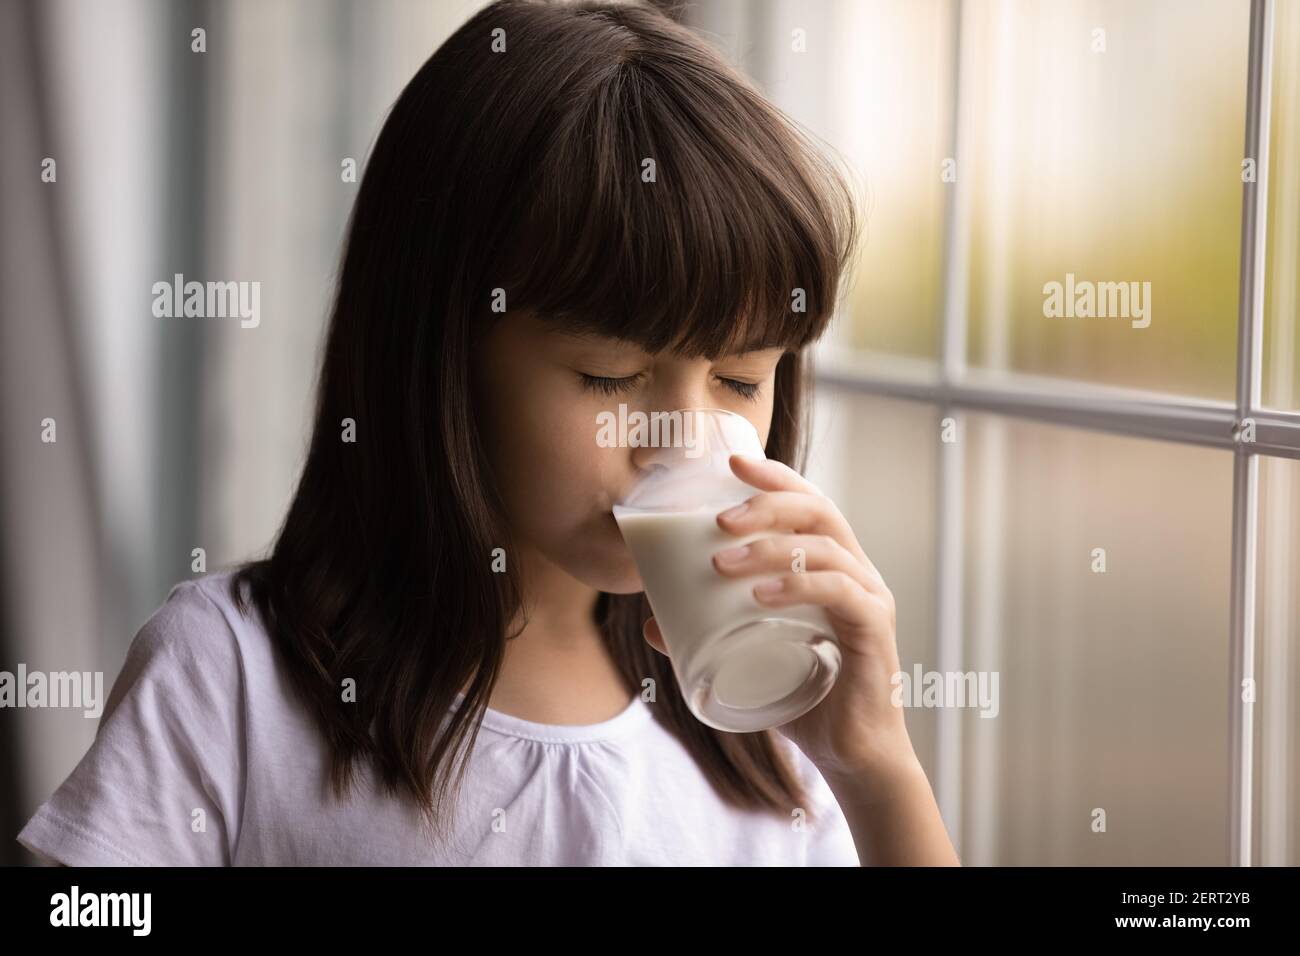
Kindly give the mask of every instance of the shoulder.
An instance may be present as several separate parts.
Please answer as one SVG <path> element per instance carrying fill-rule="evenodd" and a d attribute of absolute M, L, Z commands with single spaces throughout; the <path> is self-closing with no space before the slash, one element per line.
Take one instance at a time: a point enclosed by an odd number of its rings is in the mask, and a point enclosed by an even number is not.
<path fill-rule="evenodd" d="M 240 623 L 241 616 L 228 591 L 233 571 L 224 571 L 174 583 L 158 608 L 152 612 L 135 634 L 105 707 L 104 723 L 108 723 L 128 694 L 152 691 L 170 694 L 184 693 L 194 709 L 202 706 L 227 710 L 241 701 L 244 681 L 244 643 L 249 639 L 250 628 Z"/>
<path fill-rule="evenodd" d="M 140 685 L 157 686 L 169 692 L 185 691 L 193 702 L 227 707 L 238 699 L 242 683 L 243 657 L 235 620 L 239 614 L 228 594 L 228 584 L 233 572 L 225 571 L 175 583 L 157 609 L 152 612 L 133 637 L 104 715 L 107 721 L 125 693 Z"/>
<path fill-rule="evenodd" d="M 197 634 L 202 637 L 229 632 L 233 634 L 232 618 L 240 615 L 230 592 L 230 584 L 235 572 L 227 570 L 177 582 L 171 587 L 162 603 L 150 616 L 139 631 L 136 640 L 146 646 L 176 650 L 186 643 L 204 644 L 204 640 L 194 641 L 191 636 Z"/>
<path fill-rule="evenodd" d="M 772 735 L 781 753 L 785 755 L 788 764 L 803 787 L 810 806 L 806 808 L 810 817 L 825 809 L 828 803 L 837 806 L 829 788 L 817 767 L 794 742 L 774 730 Z"/>
<path fill-rule="evenodd" d="M 808 836 L 807 865 L 830 865 L 859 866 L 859 861 L 851 830 L 834 794 L 818 768 L 799 748 L 793 741 L 774 731 L 773 736 L 787 755 L 791 766 L 803 786 L 809 806 L 804 808 L 804 826 Z"/>
<path fill-rule="evenodd" d="M 128 665 L 134 660 L 166 658 L 183 662 L 203 661 L 210 664 L 234 663 L 240 655 L 237 620 L 241 615 L 228 590 L 234 571 L 223 571 L 174 584 L 159 607 L 151 613 L 133 638 L 128 655 Z"/>

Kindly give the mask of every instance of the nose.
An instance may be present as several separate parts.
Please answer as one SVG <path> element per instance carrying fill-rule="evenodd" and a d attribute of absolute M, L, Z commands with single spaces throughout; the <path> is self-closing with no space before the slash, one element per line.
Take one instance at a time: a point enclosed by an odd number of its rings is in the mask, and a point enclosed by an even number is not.
<path fill-rule="evenodd" d="M 637 478 L 641 478 L 653 471 L 665 470 L 668 466 L 665 460 L 665 449 L 658 447 L 634 447 L 629 449 L 631 453 L 631 462 Z"/>
<path fill-rule="evenodd" d="M 711 362 L 702 358 L 689 359 L 677 358 L 671 360 L 663 359 L 657 364 L 655 376 L 646 396 L 646 412 L 668 412 L 689 408 L 711 407 L 716 404 L 709 391 Z"/>

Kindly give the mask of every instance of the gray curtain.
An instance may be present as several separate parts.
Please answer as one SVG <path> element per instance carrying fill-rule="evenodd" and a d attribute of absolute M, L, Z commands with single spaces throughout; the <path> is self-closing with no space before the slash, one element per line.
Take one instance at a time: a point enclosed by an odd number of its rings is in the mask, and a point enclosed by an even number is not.
<path fill-rule="evenodd" d="M 0 495 L 4 532 L 0 553 L 0 671 L 101 671 L 106 696 L 135 633 L 177 582 L 195 576 L 193 550 L 202 547 L 209 572 L 265 551 L 282 517 L 305 449 L 315 365 L 347 215 L 358 187 L 339 174 L 345 158 L 362 167 L 389 105 L 416 69 L 484 0 L 349 2 L 345 0 L 181 0 L 3 0 L 0 6 L 0 396 Z M 65 778 L 92 742 L 97 721 L 72 708 L 0 709 L 0 864 L 32 861 L 13 838 L 31 813 Z M 261 283 L 261 323 L 256 329 L 221 320 L 156 318 L 151 311 L 153 283 L 177 274 L 202 281 L 256 281 Z M 56 442 L 41 442 L 44 419 L 54 419 Z M 55 160 L 55 181 L 41 181 L 45 158 Z M 204 51 L 194 50 L 195 29 L 204 30 Z"/>

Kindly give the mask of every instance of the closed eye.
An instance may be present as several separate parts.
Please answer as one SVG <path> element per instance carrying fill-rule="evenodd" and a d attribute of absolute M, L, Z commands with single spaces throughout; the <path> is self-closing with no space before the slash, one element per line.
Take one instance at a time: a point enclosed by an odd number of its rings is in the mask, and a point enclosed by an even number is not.
<path fill-rule="evenodd" d="M 760 386 L 759 383 L 752 383 L 724 378 L 718 379 L 738 395 L 749 400 L 756 400 Z"/>
<path fill-rule="evenodd" d="M 583 373 L 579 373 L 584 386 L 591 390 L 608 395 L 629 391 L 642 377 L 643 373 L 638 373 L 632 376 L 617 378 L 594 376 Z"/>
<path fill-rule="evenodd" d="M 620 378 L 596 376 L 579 373 L 584 386 L 589 389 L 607 395 L 611 395 L 629 391 L 642 379 L 643 373 Z M 719 381 L 736 394 L 750 400 L 755 400 L 761 384 L 741 381 L 718 376 Z"/>

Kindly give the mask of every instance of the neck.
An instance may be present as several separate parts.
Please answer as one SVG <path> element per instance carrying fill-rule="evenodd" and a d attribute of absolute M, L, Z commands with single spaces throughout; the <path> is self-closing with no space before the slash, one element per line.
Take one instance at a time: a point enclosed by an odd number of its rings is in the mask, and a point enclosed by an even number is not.
<path fill-rule="evenodd" d="M 511 625 L 511 633 L 521 629 L 518 642 L 542 643 L 555 648 L 576 647 L 602 641 L 594 619 L 594 610 L 600 594 L 596 589 L 584 584 L 535 551 L 527 551 L 520 555 L 522 606 Z"/>
<path fill-rule="evenodd" d="M 490 708 L 540 723 L 583 724 L 599 722 L 620 713 L 631 699 L 593 614 L 600 591 L 582 583 L 536 552 L 521 555 L 520 565 L 524 604 L 508 631 L 519 635 L 507 642 L 504 660 L 488 701 Z"/>

